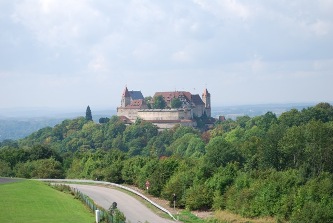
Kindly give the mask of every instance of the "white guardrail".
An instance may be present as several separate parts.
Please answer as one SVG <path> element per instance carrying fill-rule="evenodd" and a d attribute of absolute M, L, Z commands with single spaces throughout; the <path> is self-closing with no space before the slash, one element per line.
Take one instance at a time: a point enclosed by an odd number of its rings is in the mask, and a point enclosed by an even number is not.
<path fill-rule="evenodd" d="M 144 199 L 148 202 L 153 205 L 157 208 L 168 214 L 173 220 L 177 221 L 175 217 L 166 209 L 157 204 L 142 194 L 130 188 L 126 187 L 122 185 L 117 184 L 103 181 L 86 180 L 72 179 L 37 179 L 41 181 L 52 182 L 57 182 L 76 183 L 92 183 L 99 184 L 110 185 L 116 187 L 121 188 L 125 190 L 129 191 L 139 196 Z"/>

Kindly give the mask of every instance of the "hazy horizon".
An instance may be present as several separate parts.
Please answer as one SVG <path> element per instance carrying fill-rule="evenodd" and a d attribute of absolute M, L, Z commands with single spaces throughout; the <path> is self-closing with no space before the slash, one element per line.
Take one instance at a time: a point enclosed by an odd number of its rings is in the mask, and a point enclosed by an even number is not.
<path fill-rule="evenodd" d="M 87 106 L 80 108 L 69 108 L 35 107 L 26 107 L 0 108 L 0 118 L 8 118 L 23 117 L 33 118 L 44 117 L 48 118 L 52 116 L 67 117 L 75 117 L 79 114 L 84 117 Z M 238 109 L 245 108 L 259 108 L 269 110 L 269 108 L 292 108 L 314 106 L 321 102 L 302 102 L 296 103 L 278 103 L 256 104 L 240 104 L 218 105 L 216 106 L 212 105 L 212 112 L 215 113 L 225 110 L 229 111 L 234 108 Z M 93 115 L 98 115 L 96 116 L 105 115 L 110 112 L 110 116 L 116 113 L 117 108 L 107 107 L 101 107 L 95 108 L 90 106 Z M 332 104 L 332 102 L 326 102 L 328 103 Z M 325 102 L 327 101 L 320 101 Z"/>

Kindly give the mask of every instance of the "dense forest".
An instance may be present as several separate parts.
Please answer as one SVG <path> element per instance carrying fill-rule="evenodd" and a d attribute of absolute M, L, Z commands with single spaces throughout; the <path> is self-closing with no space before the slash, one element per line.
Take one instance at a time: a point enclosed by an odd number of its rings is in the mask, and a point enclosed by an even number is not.
<path fill-rule="evenodd" d="M 127 126 L 116 116 L 102 119 L 100 124 L 83 117 L 64 121 L 54 127 L 44 128 L 19 141 L 5 140 L 0 145 L 0 176 L 11 176 L 29 178 L 79 178 L 94 179 L 134 185 L 144 189 L 146 180 L 150 181 L 149 193 L 172 201 L 175 192 L 178 207 L 193 210 L 218 210 L 225 209 L 247 217 L 273 216 L 280 222 L 333 222 L 333 106 L 327 103 L 320 103 L 315 106 L 300 110 L 292 109 L 277 116 L 271 112 L 251 118 L 244 116 L 216 123 L 214 127 L 207 131 L 200 131 L 192 128 L 177 126 L 170 130 L 158 131 L 157 127 L 148 122 L 138 119 L 134 124 Z"/>

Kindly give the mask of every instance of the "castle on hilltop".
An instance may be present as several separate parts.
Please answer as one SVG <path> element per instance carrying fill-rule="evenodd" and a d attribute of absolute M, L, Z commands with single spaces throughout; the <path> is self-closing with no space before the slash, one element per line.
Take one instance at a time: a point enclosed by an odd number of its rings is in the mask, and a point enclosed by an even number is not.
<path fill-rule="evenodd" d="M 184 126 L 196 127 L 197 125 L 195 118 L 199 118 L 203 117 L 207 118 L 211 118 L 211 96 L 207 89 L 205 89 L 201 97 L 197 94 L 192 94 L 186 91 L 158 92 L 155 93 L 151 101 L 146 101 L 141 91 L 129 91 L 125 86 L 121 99 L 121 105 L 117 109 L 117 115 L 127 124 L 133 123 L 138 118 L 148 121 L 156 125 L 161 129 L 166 129 L 171 128 L 177 124 Z M 153 109 L 151 108 L 154 101 L 158 97 L 163 99 L 166 106 L 162 109 Z M 172 101 L 176 99 L 182 103 L 176 108 L 172 108 Z"/>

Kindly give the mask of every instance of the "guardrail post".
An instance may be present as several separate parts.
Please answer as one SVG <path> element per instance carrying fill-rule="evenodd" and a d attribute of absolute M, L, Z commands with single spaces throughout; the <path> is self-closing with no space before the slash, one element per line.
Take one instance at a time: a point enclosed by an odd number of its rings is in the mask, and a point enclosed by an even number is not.
<path fill-rule="evenodd" d="M 100 221 L 100 210 L 96 209 L 95 211 L 96 223 L 99 223 Z"/>

